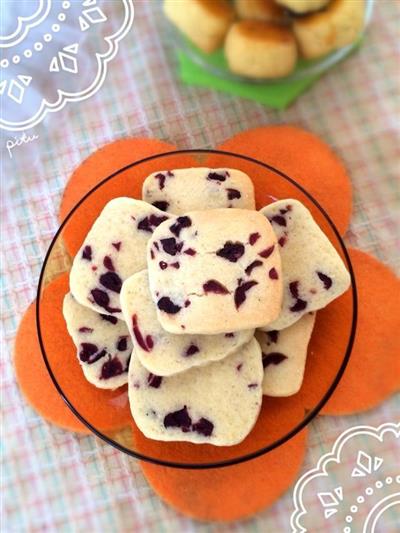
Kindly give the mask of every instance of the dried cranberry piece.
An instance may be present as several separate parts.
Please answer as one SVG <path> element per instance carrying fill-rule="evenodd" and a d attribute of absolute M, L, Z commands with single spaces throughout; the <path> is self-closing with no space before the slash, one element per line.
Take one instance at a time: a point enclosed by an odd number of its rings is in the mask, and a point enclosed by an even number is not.
<path fill-rule="evenodd" d="M 112 260 L 110 256 L 105 256 L 103 260 L 103 264 L 106 269 L 110 271 L 115 272 L 115 269 Z"/>
<path fill-rule="evenodd" d="M 256 260 L 254 261 L 246 267 L 245 272 L 248 276 L 250 276 L 253 269 L 259 266 L 262 266 L 262 261 L 258 260 Z"/>
<path fill-rule="evenodd" d="M 170 226 L 170 231 L 177 237 L 179 237 L 181 230 L 185 228 L 189 227 L 193 224 L 192 223 L 191 219 L 187 216 L 182 216 L 177 218 L 176 222 Z"/>
<path fill-rule="evenodd" d="M 191 301 L 190 300 L 186 300 L 184 303 L 184 307 L 186 308 L 191 305 Z"/>
<path fill-rule="evenodd" d="M 150 256 L 152 260 L 156 257 L 155 256 L 153 251 L 151 248 L 150 252 Z"/>
<path fill-rule="evenodd" d="M 109 379 L 113 377 L 115 377 L 122 374 L 124 370 L 121 363 L 117 357 L 113 357 L 115 358 L 110 359 L 103 364 L 101 371 L 100 379 Z"/>
<path fill-rule="evenodd" d="M 245 252 L 245 248 L 243 244 L 239 242 L 226 241 L 224 245 L 221 249 L 216 252 L 216 255 L 234 263 L 238 261 L 242 257 Z"/>
<path fill-rule="evenodd" d="M 100 314 L 101 319 L 111 323 L 114 325 L 117 324 L 118 320 L 116 317 L 108 315 Z"/>
<path fill-rule="evenodd" d="M 203 417 L 201 417 L 197 422 L 192 425 L 192 430 L 204 436 L 209 436 L 213 433 L 214 424 L 207 419 Z"/>
<path fill-rule="evenodd" d="M 117 241 L 119 242 L 113 242 L 112 245 L 117 251 L 119 251 L 121 246 L 121 241 Z"/>
<path fill-rule="evenodd" d="M 151 233 L 153 233 L 154 228 L 158 226 L 168 218 L 167 216 L 158 216 L 154 214 L 151 215 L 146 217 L 139 221 L 137 226 L 139 230 L 142 230 Z"/>
<path fill-rule="evenodd" d="M 172 262 L 170 266 L 176 269 L 179 269 L 180 267 L 180 263 L 178 262 L 174 262 L 173 264 Z"/>
<path fill-rule="evenodd" d="M 288 357 L 283 354 L 278 352 L 273 352 L 268 354 L 262 353 L 262 358 L 263 368 L 266 368 L 269 364 L 277 365 L 279 364 L 287 358 Z"/>
<path fill-rule="evenodd" d="M 94 300 L 97 305 L 103 308 L 110 313 L 119 312 L 122 310 L 118 308 L 113 308 L 109 306 L 110 300 L 109 296 L 108 295 L 105 291 L 96 288 L 96 289 L 91 290 L 91 294 Z"/>
<path fill-rule="evenodd" d="M 234 299 L 236 308 L 238 309 L 246 299 L 246 292 L 252 288 L 254 286 L 258 284 L 258 282 L 253 280 L 253 281 L 244 282 L 237 287 L 234 294 Z"/>
<path fill-rule="evenodd" d="M 241 363 L 236 366 L 236 370 L 240 372 L 243 365 L 243 363 Z"/>
<path fill-rule="evenodd" d="M 299 293 L 298 289 L 299 281 L 294 281 L 289 284 L 289 289 L 292 296 L 297 299 L 299 297 Z"/>
<path fill-rule="evenodd" d="M 273 253 L 275 246 L 276 245 L 273 245 L 262 251 L 258 254 L 260 257 L 267 258 Z"/>
<path fill-rule="evenodd" d="M 228 332 L 230 333 L 226 333 L 225 336 L 225 337 L 230 338 L 232 338 L 236 335 L 232 332 Z"/>
<path fill-rule="evenodd" d="M 192 248 L 189 248 L 185 250 L 184 249 L 183 253 L 188 255 L 190 256 L 194 256 L 196 255 L 196 251 Z"/>
<path fill-rule="evenodd" d="M 185 352 L 185 356 L 191 356 L 199 352 L 200 351 L 198 347 L 194 344 L 190 344 L 188 348 L 187 348 Z"/>
<path fill-rule="evenodd" d="M 162 174 L 164 173 L 159 173 L 154 176 L 155 180 L 156 178 L 159 182 L 159 189 L 162 190 L 164 189 L 165 185 L 166 175 Z"/>
<path fill-rule="evenodd" d="M 304 310 L 307 306 L 308 305 L 307 302 L 301 299 L 297 299 L 295 304 L 290 308 L 290 311 L 295 312 L 299 312 Z"/>
<path fill-rule="evenodd" d="M 100 359 L 105 356 L 107 352 L 103 348 L 100 352 L 97 346 L 91 343 L 81 343 L 80 348 L 79 357 L 81 361 L 90 364 L 92 364 Z"/>
<path fill-rule="evenodd" d="M 148 386 L 151 387 L 155 388 L 159 388 L 162 382 L 162 377 L 160 376 L 155 375 L 151 373 L 149 373 L 147 380 Z"/>
<path fill-rule="evenodd" d="M 119 339 L 116 346 L 118 351 L 123 351 L 127 350 L 127 336 L 123 336 L 119 338 Z"/>
<path fill-rule="evenodd" d="M 331 278 L 327 275 L 321 272 L 316 271 L 319 278 L 323 283 L 324 287 L 324 289 L 329 290 L 333 283 L 332 278 Z"/>
<path fill-rule="evenodd" d="M 266 334 L 270 341 L 270 342 L 275 343 L 278 341 L 279 331 L 277 330 L 273 330 L 266 333 Z"/>
<path fill-rule="evenodd" d="M 82 333 L 89 333 L 93 332 L 93 328 L 87 327 L 83 326 L 85 327 L 80 327 L 78 331 Z"/>
<path fill-rule="evenodd" d="M 270 220 L 270 221 L 279 225 L 280 226 L 286 227 L 286 218 L 285 220 L 284 216 L 278 215 L 274 215 Z"/>
<path fill-rule="evenodd" d="M 163 297 L 158 300 L 157 305 L 157 306 L 160 310 L 165 312 L 169 314 L 177 314 L 181 309 L 181 307 L 177 305 L 168 297 Z"/>
<path fill-rule="evenodd" d="M 146 337 L 146 341 L 143 337 L 140 329 L 138 325 L 137 315 L 135 313 L 132 317 L 132 326 L 134 335 L 136 340 L 138 344 L 144 351 L 149 352 L 153 347 L 153 341 L 151 337 L 149 336 Z"/>
<path fill-rule="evenodd" d="M 216 172 L 210 172 L 207 177 L 207 180 L 216 181 L 222 182 L 226 180 L 226 175 L 221 174 Z"/>
<path fill-rule="evenodd" d="M 164 428 L 173 427 L 179 427 L 185 432 L 189 431 L 191 426 L 192 421 L 188 413 L 186 405 L 182 409 L 168 414 L 164 418 Z"/>
<path fill-rule="evenodd" d="M 284 236 L 283 236 L 279 238 L 278 242 L 279 246 L 283 247 L 286 243 L 287 238 Z"/>
<path fill-rule="evenodd" d="M 167 211 L 169 207 L 169 202 L 160 200 L 161 201 L 156 201 L 152 203 L 152 205 L 162 211 Z"/>
<path fill-rule="evenodd" d="M 228 294 L 229 292 L 227 288 L 222 284 L 216 280 L 208 280 L 207 282 L 203 284 L 203 288 L 206 293 L 211 292 L 211 293 L 220 294 Z"/>
<path fill-rule="evenodd" d="M 241 194 L 239 190 L 231 188 L 228 188 L 226 189 L 228 194 L 227 193 L 228 200 L 239 199 L 241 198 Z"/>
<path fill-rule="evenodd" d="M 249 239 L 249 244 L 253 246 L 261 236 L 257 231 L 256 233 L 254 233 L 250 234 Z"/>
<path fill-rule="evenodd" d="M 120 293 L 122 286 L 122 281 L 118 274 L 114 272 L 108 272 L 106 273 L 101 275 L 99 279 L 100 283 L 105 287 L 111 291 L 118 293 Z"/>
<path fill-rule="evenodd" d="M 248 388 L 251 389 L 255 388 L 259 385 L 256 383 L 250 383 L 249 385 L 248 383 Z"/>
<path fill-rule="evenodd" d="M 274 267 L 269 270 L 269 275 L 270 279 L 277 280 L 279 279 L 279 276 L 277 271 Z"/>
<path fill-rule="evenodd" d="M 165 270 L 168 266 L 168 264 L 166 262 L 162 261 L 160 261 L 159 264 L 160 269 Z"/>
<path fill-rule="evenodd" d="M 91 246 L 87 245 L 83 248 L 82 255 L 82 259 L 84 259 L 90 261 L 92 260 L 92 250 Z"/>
<path fill-rule="evenodd" d="M 168 254 L 172 256 L 174 256 L 182 250 L 183 244 L 182 242 L 178 243 L 176 239 L 173 237 L 169 238 L 165 238 L 160 240 L 163 250 Z"/>

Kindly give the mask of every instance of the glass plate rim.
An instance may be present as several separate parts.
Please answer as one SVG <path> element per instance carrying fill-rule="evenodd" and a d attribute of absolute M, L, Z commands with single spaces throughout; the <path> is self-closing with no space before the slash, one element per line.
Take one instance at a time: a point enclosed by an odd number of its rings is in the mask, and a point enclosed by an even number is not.
<path fill-rule="evenodd" d="M 354 343 L 357 325 L 358 307 L 357 289 L 354 271 L 346 246 L 334 223 L 319 202 L 301 185 L 282 171 L 273 166 L 246 155 L 215 149 L 183 149 L 159 153 L 146 157 L 122 167 L 102 180 L 91 189 L 77 202 L 64 219 L 53 237 L 45 256 L 39 278 L 36 296 L 36 328 L 40 347 L 45 366 L 56 389 L 67 406 L 80 421 L 96 436 L 120 451 L 134 458 L 160 466 L 184 469 L 199 470 L 226 467 L 242 463 L 261 456 L 277 448 L 287 442 L 305 428 L 317 415 L 332 395 L 339 383 L 348 364 Z M 218 155 L 236 157 L 261 166 L 277 174 L 297 188 L 319 209 L 337 238 L 346 261 L 350 276 L 351 284 L 353 312 L 349 338 L 343 360 L 335 377 L 328 389 L 314 408 L 309 411 L 303 419 L 291 430 L 271 444 L 253 452 L 231 459 L 207 463 L 182 463 L 154 458 L 132 450 L 120 444 L 97 429 L 80 414 L 63 391 L 56 378 L 47 357 L 42 336 L 42 331 L 40 323 L 40 301 L 47 262 L 60 234 L 74 213 L 86 200 L 93 193 L 109 180 L 121 173 L 140 164 L 163 157 L 191 153 L 214 154 Z"/>

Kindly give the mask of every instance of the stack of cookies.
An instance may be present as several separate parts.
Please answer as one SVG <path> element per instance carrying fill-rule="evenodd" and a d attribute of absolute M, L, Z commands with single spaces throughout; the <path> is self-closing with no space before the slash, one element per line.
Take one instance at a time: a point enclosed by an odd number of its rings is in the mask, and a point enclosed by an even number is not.
<path fill-rule="evenodd" d="M 218 445 L 235 445 L 246 437 L 256 422 L 264 396 L 290 396 L 301 388 L 309 342 L 317 312 L 348 289 L 351 280 L 343 262 L 306 207 L 294 199 L 279 200 L 256 212 L 252 180 L 244 173 L 233 169 L 190 168 L 155 172 L 143 184 L 143 200 L 116 197 L 107 204 L 93 225 L 74 260 L 70 275 L 70 293 L 65 296 L 63 311 L 69 332 L 77 348 L 79 360 L 86 378 L 97 387 L 114 389 L 128 382 L 131 411 L 136 424 L 147 437 L 159 440 L 180 440 Z"/>
<path fill-rule="evenodd" d="M 362 30 L 364 19 L 364 0 L 235 0 L 231 3 L 227 0 L 164 0 L 164 12 L 168 19 L 191 41 L 204 52 L 209 53 L 223 47 L 229 68 L 233 73 L 256 79 L 285 77 L 294 70 L 299 55 L 307 59 L 315 59 L 354 42 Z"/>

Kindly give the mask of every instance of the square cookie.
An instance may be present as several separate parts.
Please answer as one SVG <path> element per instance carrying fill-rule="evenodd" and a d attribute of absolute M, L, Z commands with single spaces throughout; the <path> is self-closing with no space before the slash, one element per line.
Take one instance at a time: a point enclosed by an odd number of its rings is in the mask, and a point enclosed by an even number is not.
<path fill-rule="evenodd" d="M 148 243 L 148 268 L 150 288 L 153 300 L 156 304 L 158 317 L 162 327 L 170 333 L 181 334 L 214 334 L 251 329 L 270 323 L 277 317 L 281 309 L 282 287 L 280 256 L 275 235 L 268 220 L 258 212 L 238 209 L 217 209 L 208 211 L 196 211 L 166 221 L 156 229 Z"/>
<path fill-rule="evenodd" d="M 146 268 L 146 248 L 147 242 L 153 231 L 159 224 L 167 219 L 168 215 L 142 201 L 123 197 L 114 199 L 107 203 L 87 235 L 81 248 L 74 259 L 70 275 L 70 290 L 76 300 L 80 303 L 100 313 L 113 315 L 122 319 L 119 294 L 124 280 L 135 273 Z"/>
<path fill-rule="evenodd" d="M 290 199 L 275 202 L 259 210 L 271 223 L 278 240 L 282 263 L 283 285 L 283 300 L 282 311 L 277 319 L 268 324 L 265 330 L 280 330 L 288 327 L 302 317 L 305 313 L 323 308 L 346 291 L 350 285 L 350 276 L 339 254 L 313 218 L 310 212 L 300 201 Z"/>
<path fill-rule="evenodd" d="M 196 168 L 179 169 L 156 172 L 147 177 L 143 185 L 142 197 L 145 201 L 162 210 L 176 214 L 183 214 L 190 211 L 206 209 L 227 208 L 255 209 L 254 189 L 253 184 L 248 175 L 239 170 L 223 168 L 213 169 L 200 167 Z"/>
<path fill-rule="evenodd" d="M 164 441 L 186 441 L 196 443 L 207 443 L 222 446 L 234 445 L 242 441 L 252 429 L 258 417 L 262 402 L 262 386 L 263 372 L 260 347 L 254 337 L 250 342 L 231 355 L 220 361 L 214 362 L 202 367 L 196 367 L 172 376 L 162 377 L 149 373 L 141 363 L 134 352 L 129 369 L 129 397 L 132 414 L 137 425 L 147 438 Z"/>

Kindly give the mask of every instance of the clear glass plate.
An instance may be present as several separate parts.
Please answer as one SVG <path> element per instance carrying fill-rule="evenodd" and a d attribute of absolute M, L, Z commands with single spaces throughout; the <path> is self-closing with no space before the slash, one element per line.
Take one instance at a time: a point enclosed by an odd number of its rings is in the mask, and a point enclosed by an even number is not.
<path fill-rule="evenodd" d="M 257 79 L 236 75 L 230 71 L 225 57 L 223 47 L 210 54 L 205 53 L 194 45 L 173 25 L 169 23 L 172 37 L 177 47 L 181 50 L 194 62 L 212 74 L 230 81 L 260 84 L 270 84 L 294 81 L 321 74 L 348 56 L 360 46 L 364 37 L 367 27 L 371 20 L 375 0 L 365 0 L 365 12 L 363 29 L 357 39 L 351 44 L 336 50 L 327 55 L 317 59 L 309 60 L 299 58 L 295 70 L 288 76 L 281 78 L 273 78 Z"/>
<path fill-rule="evenodd" d="M 40 276 L 37 299 L 37 321 L 38 335 L 45 363 L 56 388 L 72 411 L 92 432 L 105 441 L 131 456 L 161 465 L 184 468 L 207 468 L 225 466 L 242 462 L 269 452 L 289 440 L 308 424 L 315 417 L 334 391 L 343 373 L 350 356 L 356 330 L 357 300 L 353 269 L 345 246 L 336 228 L 324 210 L 312 196 L 297 183 L 278 169 L 246 156 L 214 150 L 183 150 L 153 156 L 134 162 L 109 176 L 95 187 L 78 202 L 60 226 L 48 250 Z M 87 232 L 105 204 L 114 197 L 129 196 L 140 198 L 141 186 L 145 177 L 154 171 L 177 168 L 184 168 L 190 166 L 228 167 L 240 169 L 252 177 L 255 185 L 257 209 L 279 198 L 295 198 L 303 202 L 312 212 L 318 223 L 341 255 L 351 275 L 352 281 L 351 287 L 345 296 L 348 300 L 348 306 L 341 306 L 338 299 L 328 307 L 332 323 L 339 314 L 341 323 L 345 324 L 346 334 L 342 336 L 336 334 L 334 324 L 324 323 L 324 334 L 319 333 L 318 315 L 312 339 L 303 385 L 299 393 L 289 398 L 274 398 L 264 397 L 260 416 L 253 430 L 243 442 L 236 446 L 222 447 L 175 442 L 163 442 L 147 439 L 138 429 L 129 415 L 127 400 L 127 385 L 115 391 L 103 391 L 98 395 L 96 408 L 100 411 L 124 409 L 128 414 L 127 423 L 117 431 L 103 429 L 93 417 L 93 405 L 89 404 L 69 374 L 61 371 L 56 342 L 66 342 L 67 336 L 65 324 L 62 318 L 62 299 L 44 297 L 44 289 L 53 279 L 70 270 L 71 256 L 77 251 Z M 327 361 L 323 356 L 323 345 L 327 338 L 335 343 L 335 361 Z M 49 316 L 49 307 L 44 313 L 44 306 L 50 305 L 50 314 L 56 317 L 58 326 L 46 323 L 43 315 Z M 80 371 L 75 349 L 72 343 L 68 355 Z M 324 381 L 311 377 L 323 369 Z M 279 424 L 270 425 L 271 418 L 279 417 Z M 94 387 L 87 383 L 82 383 L 85 388 Z M 314 349 L 319 357 L 314 357 Z"/>

